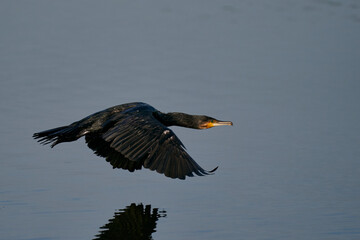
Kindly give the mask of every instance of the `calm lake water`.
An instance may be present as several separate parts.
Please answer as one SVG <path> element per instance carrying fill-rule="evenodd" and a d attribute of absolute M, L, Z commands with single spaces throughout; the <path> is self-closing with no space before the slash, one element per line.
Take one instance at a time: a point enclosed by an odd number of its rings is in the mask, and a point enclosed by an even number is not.
<path fill-rule="evenodd" d="M 355 0 L 194 1 L 4 1 L 0 3 L 0 207 L 0 239 L 9 240 L 106 239 L 107 233 L 122 236 L 147 236 L 157 240 L 210 239 L 360 239 L 360 46 L 360 3 Z M 78 142 L 60 144 L 53 149 L 39 144 L 31 138 L 34 132 L 64 125 L 111 106 L 134 101 L 144 101 L 165 112 L 174 111 L 206 115 L 235 122 L 233 127 L 220 127 L 202 131 L 176 127 L 172 128 L 185 145 L 193 158 L 205 169 L 219 168 L 213 176 L 190 178 L 184 181 L 170 179 L 146 169 L 133 173 L 113 169 L 105 160 L 93 154 L 81 138 Z"/>

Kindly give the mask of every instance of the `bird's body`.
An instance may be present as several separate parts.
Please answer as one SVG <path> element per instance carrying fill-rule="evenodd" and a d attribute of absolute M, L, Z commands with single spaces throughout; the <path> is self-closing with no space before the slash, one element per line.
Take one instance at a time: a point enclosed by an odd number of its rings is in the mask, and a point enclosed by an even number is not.
<path fill-rule="evenodd" d="M 232 123 L 227 121 L 220 121 L 210 117 L 198 115 L 191 115 L 183 113 L 162 113 L 146 103 L 134 102 L 115 106 L 93 114 L 79 121 L 73 123 L 69 125 L 36 133 L 32 136 L 43 144 L 47 144 L 51 143 L 52 148 L 59 143 L 75 141 L 84 135 L 87 145 L 98 155 L 104 157 L 115 168 L 121 168 L 131 171 L 138 170 L 144 167 L 164 174 L 168 177 L 183 179 L 187 176 L 193 176 L 193 173 L 200 175 L 206 175 L 216 170 L 208 171 L 201 168 L 190 156 L 185 150 L 184 146 L 178 137 L 168 127 L 173 125 L 199 129 L 204 129 L 220 125 L 232 125 Z"/>

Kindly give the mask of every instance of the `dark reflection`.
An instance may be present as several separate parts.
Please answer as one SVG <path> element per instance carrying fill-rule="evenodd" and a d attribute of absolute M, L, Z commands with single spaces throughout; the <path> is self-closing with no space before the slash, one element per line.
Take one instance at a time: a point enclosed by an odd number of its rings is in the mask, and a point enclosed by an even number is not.
<path fill-rule="evenodd" d="M 100 228 L 100 233 L 96 235 L 94 239 L 108 240 L 113 239 L 129 239 L 140 240 L 145 239 L 149 240 L 154 238 L 151 236 L 153 232 L 156 232 L 156 224 L 157 220 L 161 217 L 166 217 L 166 211 L 160 211 L 156 208 L 151 209 L 151 205 L 137 204 L 133 203 L 124 209 L 122 209 L 115 213 L 113 218 L 109 219 L 109 223 L 106 224 Z"/>

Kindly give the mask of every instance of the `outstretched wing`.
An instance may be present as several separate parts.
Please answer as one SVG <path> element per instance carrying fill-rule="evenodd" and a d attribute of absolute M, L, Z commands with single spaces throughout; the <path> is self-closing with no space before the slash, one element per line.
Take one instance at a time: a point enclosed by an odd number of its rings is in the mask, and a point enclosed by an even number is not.
<path fill-rule="evenodd" d="M 141 169 L 141 165 L 151 170 L 155 170 L 160 173 L 165 174 L 167 177 L 185 179 L 186 176 L 193 176 L 194 173 L 200 176 L 209 174 L 217 169 L 207 171 L 201 168 L 190 156 L 185 150 L 184 146 L 180 140 L 173 132 L 154 117 L 151 111 L 135 111 L 130 113 L 114 115 L 112 119 L 108 121 L 112 126 L 105 132 L 98 136 L 89 134 L 86 138 L 88 144 L 97 154 L 106 158 L 114 167 L 118 167 L 130 170 Z"/>
<path fill-rule="evenodd" d="M 123 169 L 128 170 L 132 172 L 136 170 L 140 170 L 142 167 L 142 163 L 140 162 L 131 161 L 123 156 L 121 153 L 116 151 L 115 149 L 111 148 L 109 143 L 105 141 L 102 137 L 97 134 L 87 134 L 85 137 L 87 145 L 93 150 L 94 150 L 95 154 L 102 157 L 105 157 L 108 162 L 114 167 L 112 168 L 119 168 Z"/>

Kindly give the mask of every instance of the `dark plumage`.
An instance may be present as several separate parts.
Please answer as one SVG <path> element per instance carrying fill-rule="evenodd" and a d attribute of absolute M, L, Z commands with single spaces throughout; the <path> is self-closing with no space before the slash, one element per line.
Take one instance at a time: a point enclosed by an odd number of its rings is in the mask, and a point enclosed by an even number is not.
<path fill-rule="evenodd" d="M 172 125 L 198 129 L 204 129 L 221 125 L 232 125 L 232 122 L 226 121 L 220 121 L 210 117 L 199 115 L 191 115 L 183 113 L 162 113 L 146 103 L 135 102 L 112 107 L 93 114 L 79 121 L 73 123 L 69 125 L 36 133 L 32 136 L 43 144 L 51 144 L 51 147 L 63 142 L 72 142 L 85 135 L 86 144 L 98 155 L 104 157 L 115 168 L 121 168 L 131 171 L 138 170 L 144 167 L 164 174 L 168 177 L 183 179 L 187 176 L 193 176 L 193 173 L 200 176 L 210 174 L 216 170 L 208 171 L 201 168 L 190 156 L 185 150 L 184 146 L 178 137 L 168 127 Z"/>

